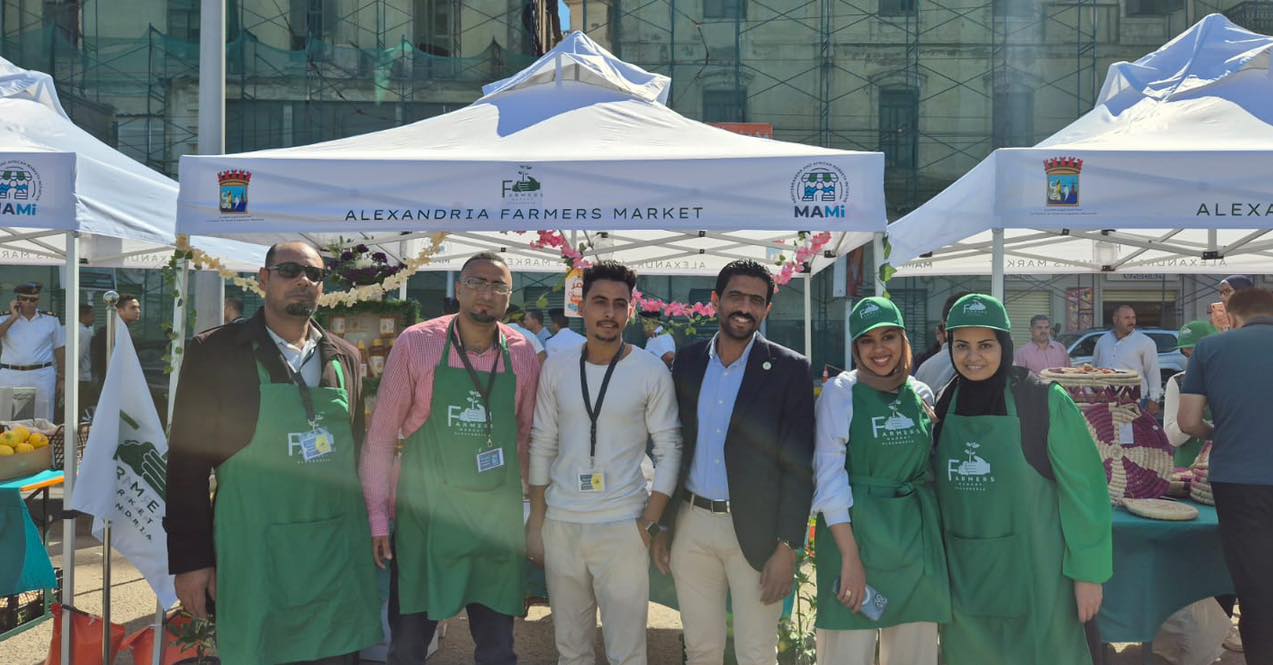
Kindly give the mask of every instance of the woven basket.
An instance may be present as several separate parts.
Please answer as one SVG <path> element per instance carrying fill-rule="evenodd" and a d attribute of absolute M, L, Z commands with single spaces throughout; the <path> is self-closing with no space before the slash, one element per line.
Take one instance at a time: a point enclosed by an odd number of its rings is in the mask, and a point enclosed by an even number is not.
<path fill-rule="evenodd" d="M 1200 503 L 1212 506 L 1215 504 L 1209 479 L 1209 456 L 1211 449 L 1211 444 L 1207 442 L 1192 466 L 1193 478 L 1190 485 L 1190 498 Z"/>
<path fill-rule="evenodd" d="M 65 444 L 65 426 L 61 425 L 50 437 L 50 447 L 53 451 L 53 469 L 64 469 L 65 456 L 64 452 Z M 82 422 L 76 444 L 76 459 L 77 463 L 82 460 L 90 429 L 90 425 Z"/>
<path fill-rule="evenodd" d="M 1074 400 L 1080 404 L 1138 404 L 1141 398 L 1141 379 L 1138 372 L 1123 370 L 1096 370 L 1087 365 L 1082 368 L 1061 368 L 1044 370 L 1040 375 L 1044 380 L 1056 383 L 1064 387 Z"/>
<path fill-rule="evenodd" d="M 1161 497 L 1170 491 L 1174 457 L 1174 451 L 1153 416 L 1141 412 L 1136 404 L 1103 403 L 1081 405 L 1090 432 L 1101 456 L 1105 469 L 1111 501 L 1117 505 L 1124 499 L 1144 499 Z M 1133 441 L 1120 441 L 1120 430 L 1129 423 L 1133 431 Z"/>

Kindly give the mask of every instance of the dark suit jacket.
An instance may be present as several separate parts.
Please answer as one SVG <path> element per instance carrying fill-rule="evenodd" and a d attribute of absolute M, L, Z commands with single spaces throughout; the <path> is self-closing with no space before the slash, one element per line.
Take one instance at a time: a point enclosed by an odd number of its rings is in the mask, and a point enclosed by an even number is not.
<path fill-rule="evenodd" d="M 814 398 L 808 358 L 756 334 L 731 418 L 724 450 L 733 522 L 742 552 L 753 569 L 762 570 L 781 538 L 798 548 L 804 544 L 813 495 L 812 461 L 814 449 Z M 708 362 L 708 341 L 700 342 L 678 351 L 672 370 L 684 436 L 677 492 L 683 492 L 695 454 L 698 425 L 698 398 Z M 664 524 L 674 529 L 675 514 L 685 503 L 678 497 L 665 515 Z"/>

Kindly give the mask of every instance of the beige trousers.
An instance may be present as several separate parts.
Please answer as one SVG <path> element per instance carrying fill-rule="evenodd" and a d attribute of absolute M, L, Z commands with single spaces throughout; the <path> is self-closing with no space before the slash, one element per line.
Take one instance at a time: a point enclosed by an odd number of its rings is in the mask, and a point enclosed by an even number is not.
<path fill-rule="evenodd" d="M 735 651 L 738 665 L 772 665 L 776 664 L 777 628 L 783 605 L 781 601 L 767 605 L 761 602 L 760 573 L 750 566 L 740 549 L 730 514 L 712 512 L 683 502 L 670 508 L 680 510 L 671 551 L 671 571 L 674 579 L 683 626 L 688 665 L 722 665 L 726 646 L 726 600 L 728 594 L 732 604 Z"/>
<path fill-rule="evenodd" d="M 875 665 L 877 634 L 879 642 L 879 665 L 936 665 L 938 657 L 938 639 L 937 624 L 930 622 L 918 622 L 898 625 L 878 630 L 816 630 L 817 662 L 821 665 Z"/>
<path fill-rule="evenodd" d="M 558 665 L 595 665 L 594 647 L 597 611 L 600 610 L 605 651 L 609 665 L 647 665 L 646 634 L 649 593 L 649 554 L 635 520 L 596 524 L 580 524 L 546 519 L 542 531 L 545 551 L 545 574 L 558 654 Z"/>

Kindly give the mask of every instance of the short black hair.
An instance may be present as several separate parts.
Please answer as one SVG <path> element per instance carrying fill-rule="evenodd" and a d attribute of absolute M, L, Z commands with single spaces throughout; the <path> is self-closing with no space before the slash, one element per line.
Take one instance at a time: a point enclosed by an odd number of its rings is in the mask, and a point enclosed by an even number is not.
<path fill-rule="evenodd" d="M 1273 292 L 1263 289 L 1253 287 L 1236 291 L 1231 298 L 1227 307 L 1228 312 L 1245 319 L 1255 316 L 1273 316 Z"/>
<path fill-rule="evenodd" d="M 264 267 L 269 267 L 274 265 L 274 259 L 277 251 L 282 245 L 299 244 L 310 247 L 319 255 L 320 259 L 323 258 L 321 253 L 316 246 L 309 242 L 304 240 L 290 240 L 273 244 L 268 249 L 265 258 Z"/>
<path fill-rule="evenodd" d="M 484 251 L 472 255 L 462 264 L 460 272 L 463 273 L 471 263 L 481 261 L 485 261 L 497 264 L 506 268 L 508 268 L 506 261 L 499 253 L 488 251 Z"/>
<path fill-rule="evenodd" d="M 82 303 L 79 307 L 79 315 L 82 316 L 86 314 L 93 313 L 95 310 L 94 305 L 86 303 Z"/>
<path fill-rule="evenodd" d="M 526 311 L 525 318 L 532 318 L 538 322 L 542 325 L 544 322 L 544 311 L 537 309 L 528 309 Z"/>
<path fill-rule="evenodd" d="M 126 306 L 131 301 L 140 301 L 136 295 L 124 293 L 126 294 L 120 294 L 119 298 L 115 305 L 116 309 L 121 309 Z"/>
<path fill-rule="evenodd" d="M 569 320 L 566 316 L 563 308 L 553 308 L 549 310 L 549 317 L 552 321 L 555 324 L 559 327 L 564 328 L 569 327 Z"/>
<path fill-rule="evenodd" d="M 1032 327 L 1041 321 L 1045 321 L 1051 324 L 1051 316 L 1044 314 L 1035 314 L 1030 320 L 1029 325 Z"/>
<path fill-rule="evenodd" d="M 729 282 L 734 277 L 739 276 L 752 277 L 763 280 L 766 285 L 766 302 L 771 301 L 775 288 L 775 281 L 769 270 L 763 265 L 753 259 L 738 259 L 725 265 L 718 274 L 714 290 L 718 297 L 723 296 Z"/>
<path fill-rule="evenodd" d="M 614 281 L 626 284 L 630 295 L 635 288 L 637 280 L 637 273 L 622 263 L 611 260 L 604 260 L 596 263 L 583 271 L 583 277 L 582 296 L 586 297 L 592 285 L 598 281 Z"/>
<path fill-rule="evenodd" d="M 233 297 L 227 297 L 224 301 L 224 305 L 233 309 L 239 313 L 242 314 L 244 310 L 244 304 L 241 298 Z"/>

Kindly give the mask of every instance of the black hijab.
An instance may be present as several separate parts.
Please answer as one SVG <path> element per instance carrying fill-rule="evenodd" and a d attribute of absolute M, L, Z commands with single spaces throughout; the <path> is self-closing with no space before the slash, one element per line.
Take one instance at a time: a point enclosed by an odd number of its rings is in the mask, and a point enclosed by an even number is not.
<path fill-rule="evenodd" d="M 941 392 L 935 408 L 936 418 L 933 436 L 934 447 L 940 440 L 942 424 L 949 410 L 957 388 L 960 396 L 954 415 L 971 417 L 1007 415 L 1005 395 L 1007 389 L 1012 390 L 1020 426 L 1021 445 L 1027 461 L 1044 477 L 1055 480 L 1046 448 L 1050 423 L 1048 401 L 1050 385 L 1025 368 L 1013 366 L 1014 346 L 1009 332 L 995 330 L 995 335 L 1001 347 L 1000 365 L 993 376 L 981 381 L 972 381 L 961 375 L 953 357 L 953 332 L 948 348 L 956 375 Z"/>

